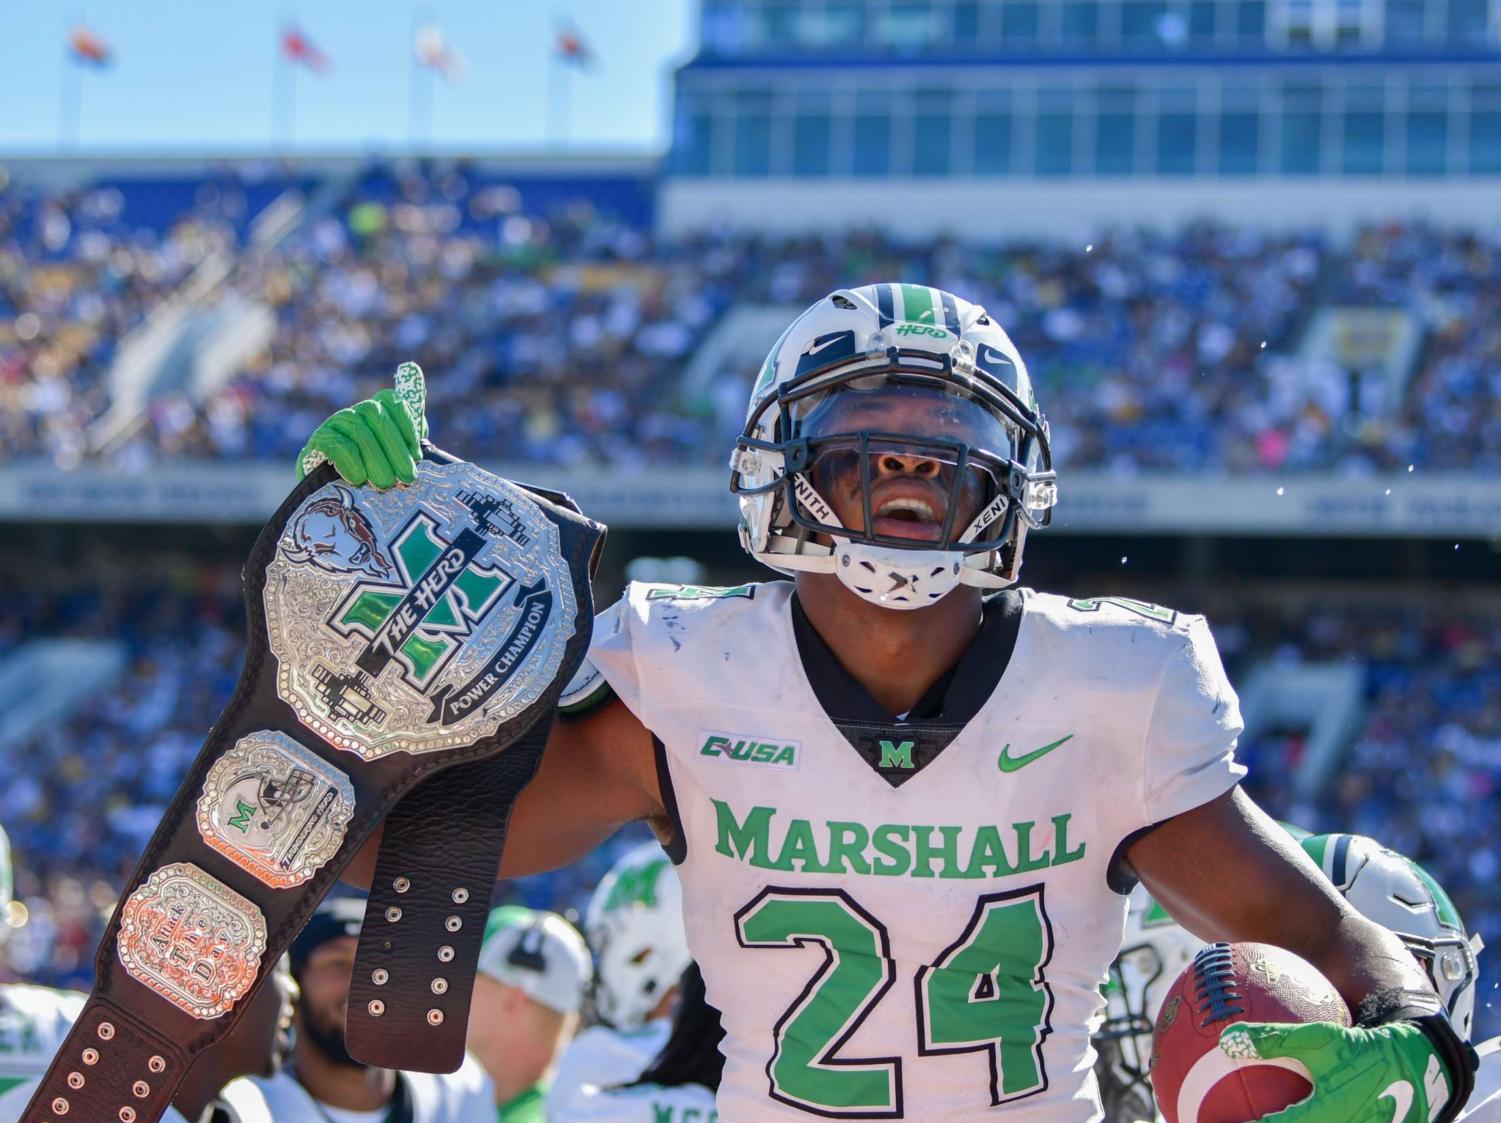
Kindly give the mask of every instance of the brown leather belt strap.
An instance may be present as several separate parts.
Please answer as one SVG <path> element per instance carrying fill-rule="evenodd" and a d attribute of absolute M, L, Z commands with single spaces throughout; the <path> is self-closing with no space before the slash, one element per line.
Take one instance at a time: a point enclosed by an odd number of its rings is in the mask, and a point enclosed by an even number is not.
<path fill-rule="evenodd" d="M 438 1073 L 455 1071 L 463 1062 L 473 982 L 506 831 L 515 798 L 536 773 L 552 722 L 539 722 L 500 756 L 448 769 L 417 786 L 388 816 L 357 950 L 346 1021 L 346 1039 L 351 1055 L 374 1066 Z"/>

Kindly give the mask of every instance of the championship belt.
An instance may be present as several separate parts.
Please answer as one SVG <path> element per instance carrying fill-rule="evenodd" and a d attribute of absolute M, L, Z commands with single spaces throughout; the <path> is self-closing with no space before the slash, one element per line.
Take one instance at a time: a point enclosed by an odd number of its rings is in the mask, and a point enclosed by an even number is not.
<path fill-rule="evenodd" d="M 593 622 L 589 576 L 605 528 L 585 518 L 563 496 L 526 489 L 427 447 L 414 484 L 381 492 L 350 488 L 327 466 L 312 472 L 263 528 L 245 569 L 249 646 L 236 690 L 153 835 L 100 943 L 93 992 L 22 1118 L 24 1123 L 152 1123 L 163 1114 L 193 1058 L 231 1031 L 244 1007 L 369 834 L 389 813 L 350 995 L 350 1045 L 389 1067 L 458 1067 L 478 950 L 512 802 L 536 770 L 561 689 L 585 655 Z M 405 1050 L 397 1064 L 390 1043 L 399 1035 Z"/>

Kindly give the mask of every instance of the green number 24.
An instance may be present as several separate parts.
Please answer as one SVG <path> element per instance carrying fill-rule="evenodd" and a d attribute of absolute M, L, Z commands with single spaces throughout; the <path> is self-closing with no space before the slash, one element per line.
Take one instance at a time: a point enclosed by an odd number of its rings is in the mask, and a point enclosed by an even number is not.
<path fill-rule="evenodd" d="M 821 945 L 826 960 L 774 1027 L 774 1049 L 766 1067 L 772 1098 L 817 1114 L 837 1118 L 903 1118 L 902 1061 L 900 1057 L 844 1058 L 836 1055 L 896 981 L 887 928 L 842 890 L 798 889 L 769 886 L 736 914 L 737 937 L 742 948 L 783 949 Z M 1043 974 L 1052 952 L 1052 932 L 1044 909 L 1042 885 L 980 897 L 963 933 L 932 964 L 920 968 L 915 977 L 918 1054 L 926 1056 L 985 1051 L 989 1056 L 991 1105 L 1036 1094 L 1048 1086 L 1041 1050 L 1050 1029 L 1052 996 Z"/>

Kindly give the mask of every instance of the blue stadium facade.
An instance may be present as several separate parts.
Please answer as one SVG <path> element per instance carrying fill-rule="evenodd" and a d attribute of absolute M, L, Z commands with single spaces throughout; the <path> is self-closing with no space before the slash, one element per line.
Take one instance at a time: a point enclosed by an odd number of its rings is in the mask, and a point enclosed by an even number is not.
<path fill-rule="evenodd" d="M 668 171 L 677 183 L 789 178 L 801 181 L 1148 179 L 1206 184 L 1249 180 L 1354 179 L 1432 184 L 1501 176 L 1501 4 L 1494 0 L 703 0 L 701 52 L 678 73 L 674 143 Z"/>

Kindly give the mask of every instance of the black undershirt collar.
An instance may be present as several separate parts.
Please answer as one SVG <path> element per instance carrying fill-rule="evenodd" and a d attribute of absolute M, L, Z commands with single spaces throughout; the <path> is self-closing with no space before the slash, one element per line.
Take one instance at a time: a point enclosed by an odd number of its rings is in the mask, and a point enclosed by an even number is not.
<path fill-rule="evenodd" d="M 902 720 L 886 711 L 842 665 L 808 619 L 795 594 L 790 600 L 792 627 L 802 666 L 813 692 L 825 713 L 868 764 L 893 786 L 899 786 L 935 759 L 989 700 L 1009 664 L 1019 632 L 1023 606 L 1022 594 L 1016 590 L 1007 590 L 983 602 L 981 628 L 954 666 L 937 678 Z"/>

